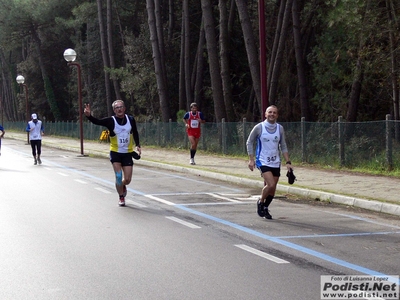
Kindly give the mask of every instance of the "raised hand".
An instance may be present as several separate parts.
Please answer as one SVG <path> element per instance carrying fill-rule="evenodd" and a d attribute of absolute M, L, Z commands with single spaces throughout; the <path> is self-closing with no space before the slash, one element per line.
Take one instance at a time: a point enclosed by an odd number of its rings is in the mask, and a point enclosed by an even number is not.
<path fill-rule="evenodd" d="M 90 104 L 86 103 L 85 105 L 84 103 L 84 113 L 86 116 L 90 116 L 91 114 Z"/>

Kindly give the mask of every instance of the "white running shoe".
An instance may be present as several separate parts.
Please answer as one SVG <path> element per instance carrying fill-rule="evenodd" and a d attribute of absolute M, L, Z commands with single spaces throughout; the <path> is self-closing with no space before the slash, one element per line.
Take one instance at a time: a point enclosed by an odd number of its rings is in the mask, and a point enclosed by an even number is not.
<path fill-rule="evenodd" d="M 192 165 L 196 165 L 195 164 L 194 158 L 191 158 L 190 160 L 190 164 Z"/>

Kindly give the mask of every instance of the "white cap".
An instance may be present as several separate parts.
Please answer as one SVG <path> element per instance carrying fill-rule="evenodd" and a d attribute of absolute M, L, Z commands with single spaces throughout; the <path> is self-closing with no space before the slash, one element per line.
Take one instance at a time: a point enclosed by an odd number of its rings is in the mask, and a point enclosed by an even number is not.
<path fill-rule="evenodd" d="M 37 114 L 33 113 L 31 116 L 32 119 L 37 119 Z"/>

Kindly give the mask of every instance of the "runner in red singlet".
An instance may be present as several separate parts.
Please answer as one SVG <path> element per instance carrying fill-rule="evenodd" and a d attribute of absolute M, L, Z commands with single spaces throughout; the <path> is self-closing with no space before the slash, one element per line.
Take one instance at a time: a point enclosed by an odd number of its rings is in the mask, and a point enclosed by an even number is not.
<path fill-rule="evenodd" d="M 184 116 L 184 121 L 186 125 L 187 132 L 189 140 L 191 144 L 190 151 L 190 164 L 195 165 L 194 157 L 196 153 L 197 147 L 201 134 L 201 126 L 200 128 L 201 123 L 205 123 L 205 119 L 203 115 L 199 110 L 198 112 L 198 107 L 196 103 L 191 103 L 190 107 L 191 111 L 187 112 Z"/>

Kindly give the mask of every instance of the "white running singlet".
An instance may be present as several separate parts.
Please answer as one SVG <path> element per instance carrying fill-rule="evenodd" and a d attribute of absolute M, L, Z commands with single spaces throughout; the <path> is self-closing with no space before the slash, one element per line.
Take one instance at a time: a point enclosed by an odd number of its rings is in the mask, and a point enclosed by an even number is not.
<path fill-rule="evenodd" d="M 129 120 L 127 115 L 125 115 L 126 120 L 126 124 L 124 125 L 119 125 L 116 120 L 114 116 L 112 116 L 112 117 L 114 121 L 114 130 L 115 136 L 111 137 L 110 138 L 110 150 L 115 152 L 122 153 L 128 153 L 133 151 L 133 143 L 130 132 L 131 132 L 132 127 Z"/>
<path fill-rule="evenodd" d="M 262 131 L 260 135 L 257 140 L 256 159 L 256 167 L 265 166 L 276 168 L 280 168 L 280 154 L 279 150 L 280 136 L 280 125 L 276 124 L 275 132 L 272 133 L 268 132 L 264 121 L 262 124 Z"/>

